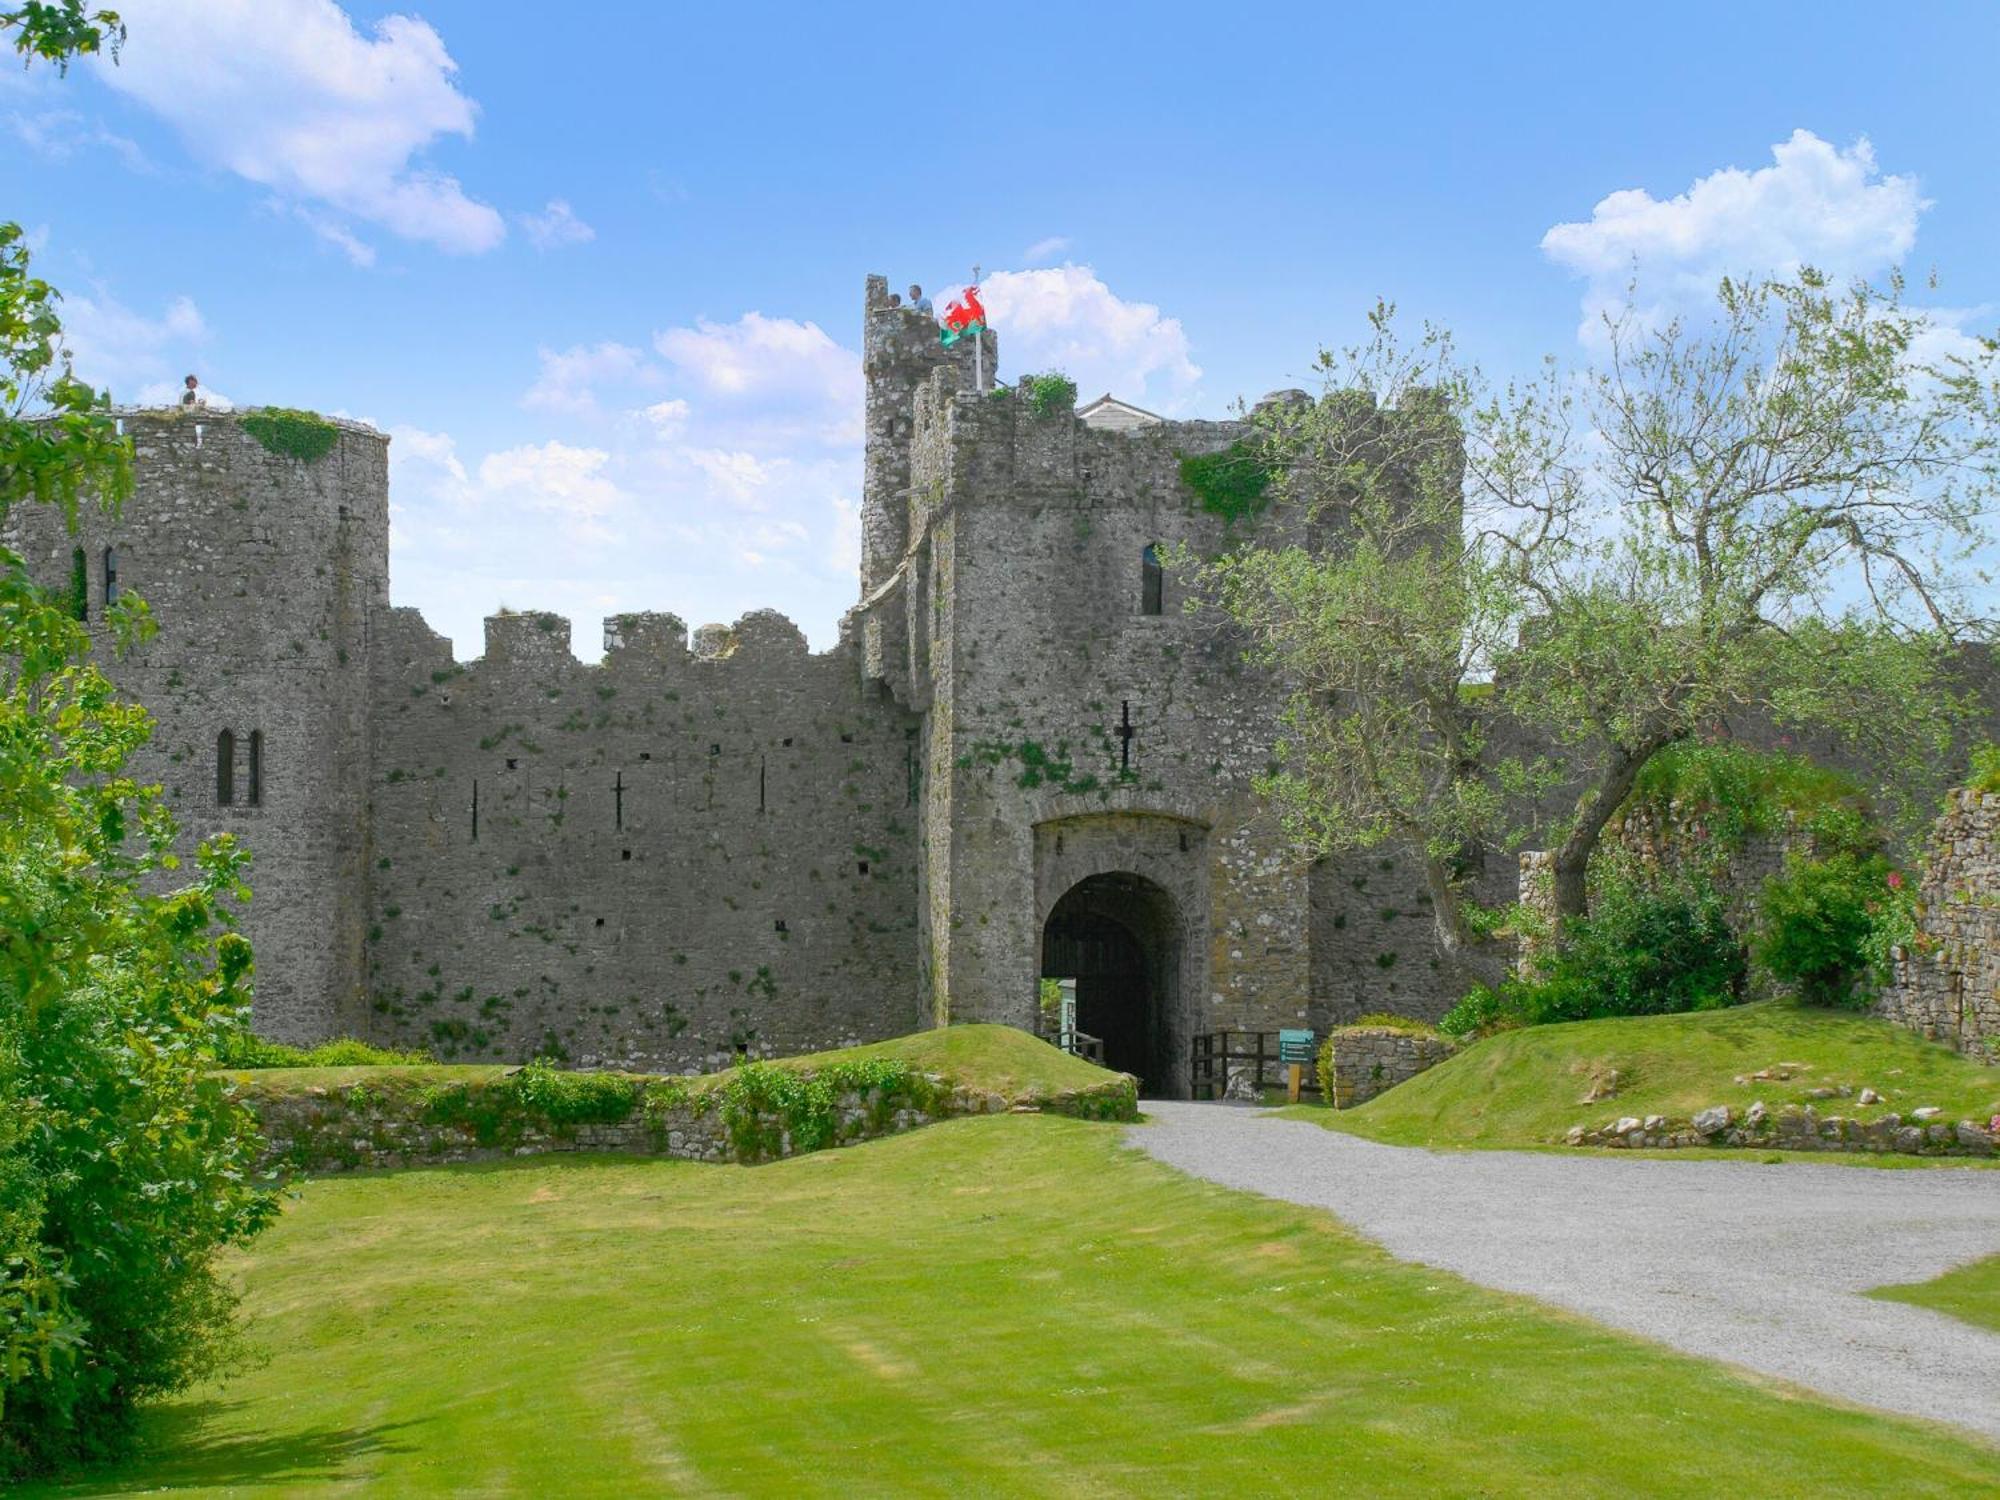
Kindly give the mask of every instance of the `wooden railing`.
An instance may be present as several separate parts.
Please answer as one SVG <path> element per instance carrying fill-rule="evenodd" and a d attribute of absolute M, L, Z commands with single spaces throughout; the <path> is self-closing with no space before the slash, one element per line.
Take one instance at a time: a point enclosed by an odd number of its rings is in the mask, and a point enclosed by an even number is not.
<path fill-rule="evenodd" d="M 1248 1064 L 1247 1074 L 1254 1093 L 1260 1097 L 1265 1089 L 1287 1088 L 1289 1070 L 1280 1057 L 1278 1031 L 1222 1031 L 1194 1036 L 1191 1049 L 1191 1097 L 1198 1100 L 1216 1100 L 1225 1096 L 1233 1064 Z M 1321 1092 L 1316 1067 L 1306 1066 L 1300 1092 L 1317 1096 Z"/>

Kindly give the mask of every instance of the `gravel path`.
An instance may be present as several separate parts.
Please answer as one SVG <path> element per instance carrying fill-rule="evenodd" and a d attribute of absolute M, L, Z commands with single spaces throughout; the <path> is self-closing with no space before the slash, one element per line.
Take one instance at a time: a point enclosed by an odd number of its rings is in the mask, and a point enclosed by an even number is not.
<path fill-rule="evenodd" d="M 1331 1211 L 1402 1258 L 1447 1269 L 1488 1286 L 1539 1298 L 1693 1354 L 1723 1360 L 1853 1402 L 1948 1422 L 2000 1439 L 2000 1337 L 1927 1310 L 1856 1295 L 1871 1286 L 1925 1280 L 1957 1264 L 2000 1251 L 2000 1173 L 1975 1170 L 1883 1170 L 1825 1165 L 1689 1162 L 1489 1151 L 1440 1152 L 1385 1146 L 1245 1107 L 1149 1101 L 1130 1142 L 1185 1172 L 1225 1185 Z"/>

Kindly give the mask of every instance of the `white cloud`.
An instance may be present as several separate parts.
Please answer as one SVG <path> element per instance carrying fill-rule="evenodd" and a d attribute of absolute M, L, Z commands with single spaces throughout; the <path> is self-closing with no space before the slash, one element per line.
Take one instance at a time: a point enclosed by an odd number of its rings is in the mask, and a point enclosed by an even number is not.
<path fill-rule="evenodd" d="M 675 328 L 654 335 L 654 347 L 678 375 L 724 414 L 757 424 L 770 432 L 790 431 L 836 445 L 860 442 L 863 398 L 858 355 L 836 343 L 815 323 L 768 317 L 753 310 L 732 324 L 700 319 L 694 328 Z"/>
<path fill-rule="evenodd" d="M 352 265 L 365 270 L 376 262 L 376 250 L 356 235 L 341 221 L 304 205 L 273 198 L 270 203 L 274 211 L 287 214 L 304 224 L 318 237 L 344 254 Z"/>
<path fill-rule="evenodd" d="M 100 123 L 86 123 L 84 116 L 74 109 L 52 109 L 29 114 L 16 112 L 9 115 L 8 124 L 14 135 L 32 151 L 50 161 L 69 161 L 79 146 L 98 146 L 110 150 L 120 158 L 129 170 L 150 174 L 154 168 L 142 149 L 130 139 L 111 132 Z"/>
<path fill-rule="evenodd" d="M 833 540 L 833 561 L 838 568 L 858 576 L 862 552 L 862 528 L 859 502 L 846 496 L 835 496 L 831 501 L 834 517 Z"/>
<path fill-rule="evenodd" d="M 1022 257 L 1023 262 L 1031 265 L 1056 258 L 1070 248 L 1071 242 L 1067 237 L 1051 236 L 1036 241 L 1023 252 Z"/>
<path fill-rule="evenodd" d="M 64 335 L 78 377 L 97 387 L 109 387 L 120 401 L 151 400 L 164 390 L 167 403 L 178 400 L 180 377 L 195 361 L 195 351 L 210 335 L 196 304 L 186 295 L 172 299 L 155 318 L 130 309 L 99 286 L 87 294 L 70 293 L 61 304 Z"/>
<path fill-rule="evenodd" d="M 578 345 L 560 352 L 544 348 L 538 350 L 540 370 L 536 383 L 521 397 L 523 407 L 576 414 L 594 412 L 597 408 L 596 387 L 608 384 L 649 383 L 657 378 L 640 349 L 607 340 L 593 346 Z"/>
<path fill-rule="evenodd" d="M 677 436 L 686 426 L 691 410 L 689 403 L 685 399 L 675 398 L 648 405 L 640 413 L 651 425 L 656 435 L 663 439 Z"/>
<path fill-rule="evenodd" d="M 546 251 L 589 242 L 595 238 L 594 228 L 576 216 L 568 202 L 562 199 L 551 199 L 540 214 L 524 213 L 516 217 L 536 250 Z"/>
<path fill-rule="evenodd" d="M 1088 266 L 1065 265 L 1059 268 L 995 273 L 984 282 L 981 292 L 1008 367 L 1017 371 L 1062 370 L 1077 382 L 1080 395 L 1088 399 L 1107 390 L 1126 399 L 1172 411 L 1188 403 L 1202 372 L 1191 360 L 1187 336 L 1178 319 L 1163 316 L 1158 305 L 1119 298 Z"/>
<path fill-rule="evenodd" d="M 765 508 L 761 492 L 772 482 L 772 467 L 749 452 L 703 449 L 689 451 L 686 456 L 693 465 L 708 477 L 714 488 L 733 504 L 743 509 L 756 510 Z"/>
<path fill-rule="evenodd" d="M 1597 203 L 1589 222 L 1556 224 L 1544 236 L 1541 247 L 1553 260 L 1585 278 L 1583 337 L 1595 338 L 1602 313 L 1622 307 L 1629 283 L 1636 287 L 1640 316 L 1651 319 L 1709 301 L 1723 276 L 1785 274 L 1809 264 L 1838 277 L 1871 275 L 1899 263 L 1914 244 L 1920 214 L 1928 207 L 1913 176 L 1882 175 L 1866 138 L 1843 150 L 1802 129 L 1772 148 L 1773 165 L 1750 171 L 1727 167 L 1695 181 L 1685 192 L 1661 201 L 1640 187 L 1616 191 Z"/>
<path fill-rule="evenodd" d="M 604 471 L 611 455 L 603 449 L 575 447 L 554 440 L 538 445 L 523 445 L 489 455 L 479 464 L 476 502 L 499 503 L 550 513 L 583 524 L 595 523 L 611 513 L 624 497 Z"/>
<path fill-rule="evenodd" d="M 505 225 L 495 209 L 468 198 L 455 178 L 420 163 L 419 155 L 443 135 L 472 136 L 477 107 L 453 82 L 457 69 L 437 32 L 424 21 L 403 14 L 385 17 L 366 38 L 333 0 L 126 0 L 119 8 L 132 33 L 117 65 L 97 64 L 96 73 L 108 86 L 138 99 L 175 126 L 194 155 L 295 200 L 318 205 L 449 252 L 477 254 L 504 238 Z"/>

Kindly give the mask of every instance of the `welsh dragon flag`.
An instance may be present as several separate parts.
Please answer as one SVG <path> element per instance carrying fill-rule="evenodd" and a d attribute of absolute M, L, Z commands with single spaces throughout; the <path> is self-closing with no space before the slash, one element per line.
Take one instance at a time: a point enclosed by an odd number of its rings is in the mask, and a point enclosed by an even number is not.
<path fill-rule="evenodd" d="M 986 314 L 979 297 L 977 286 L 966 286 L 956 291 L 939 297 L 944 309 L 941 318 L 941 341 L 946 348 L 987 328 Z"/>

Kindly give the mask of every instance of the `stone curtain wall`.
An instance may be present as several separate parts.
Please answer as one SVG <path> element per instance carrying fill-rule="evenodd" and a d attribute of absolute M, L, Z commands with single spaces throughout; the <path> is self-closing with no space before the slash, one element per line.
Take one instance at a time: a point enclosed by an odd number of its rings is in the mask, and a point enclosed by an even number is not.
<path fill-rule="evenodd" d="M 2000 841 L 2000 794 L 1958 790 L 1934 826 L 1919 891 L 1921 907 L 1916 944 L 1898 953 L 1894 979 L 1876 1004 L 1878 1014 L 1974 1056 L 2000 1062 Z"/>
<path fill-rule="evenodd" d="M 252 851 L 255 898 L 241 913 L 242 927 L 257 949 L 256 1017 L 264 1035 L 300 1042 L 358 1030 L 364 1025 L 369 661 L 373 628 L 388 597 L 387 438 L 359 424 L 335 421 L 333 447 L 312 463 L 270 451 L 243 429 L 242 414 L 176 408 L 120 414 L 135 449 L 135 491 L 116 520 L 86 507 L 80 532 L 70 536 L 52 506 L 16 506 L 7 538 L 43 586 L 68 586 L 73 548 L 85 552 L 90 628 L 103 641 L 105 548 L 116 549 L 118 587 L 144 597 L 161 628 L 155 640 L 124 659 L 102 649 L 99 664 L 123 691 L 147 707 L 157 721 L 153 745 L 132 766 L 139 781 L 163 783 L 187 846 L 212 833 L 231 831 Z M 217 737 L 226 728 L 235 734 L 235 803 L 217 804 Z M 248 741 L 261 733 L 261 798 L 250 804 Z"/>
<path fill-rule="evenodd" d="M 796 627 L 771 611 L 695 634 L 670 615 L 630 615 L 607 621 L 604 663 L 586 667 L 571 654 L 569 621 L 535 612 L 489 618 L 484 657 L 461 668 L 414 611 L 395 610 L 377 654 L 372 787 L 374 923 L 367 936 L 372 1038 L 462 1058 L 520 1058 L 540 1050 L 582 1065 L 694 1072 L 728 1065 L 740 1051 L 759 1056 L 822 1050 L 907 1032 L 920 1024 L 916 978 L 917 720 L 864 686 L 851 634 L 834 651 L 814 656 Z"/>
<path fill-rule="evenodd" d="M 1335 1029 L 1323 1043 L 1319 1065 L 1323 1097 L 1331 1107 L 1342 1109 L 1356 1106 L 1450 1058 L 1458 1048 L 1445 1037 L 1388 1027 L 1350 1026 Z"/>

